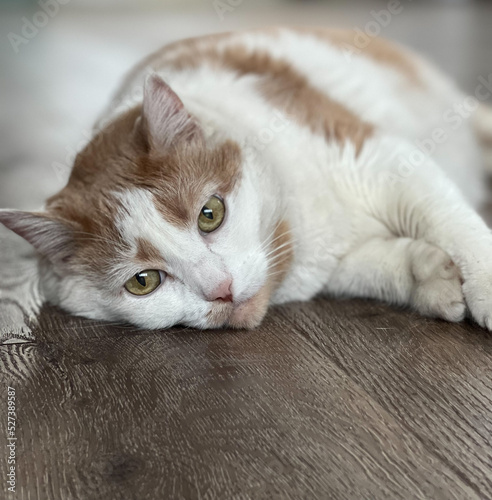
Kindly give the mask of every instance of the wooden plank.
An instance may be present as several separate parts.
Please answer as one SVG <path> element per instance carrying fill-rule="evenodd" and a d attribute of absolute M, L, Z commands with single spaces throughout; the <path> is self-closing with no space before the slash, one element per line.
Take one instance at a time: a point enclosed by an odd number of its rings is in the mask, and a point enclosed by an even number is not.
<path fill-rule="evenodd" d="M 401 312 L 380 304 L 361 301 L 329 301 L 320 299 L 311 304 L 298 304 L 285 310 L 286 316 L 302 326 L 302 333 L 316 348 L 333 362 L 391 415 L 405 431 L 415 435 L 429 453 L 456 473 L 481 498 L 492 498 L 492 458 L 491 454 L 492 418 L 492 335 L 473 324 L 452 324 L 422 318 L 410 312 Z"/>
<path fill-rule="evenodd" d="M 337 306 L 320 300 L 313 305 L 277 308 L 258 331 L 199 331 L 180 329 L 163 332 L 142 332 L 65 316 L 55 310 L 46 310 L 41 317 L 37 343 L 4 345 L 0 350 L 1 383 L 16 386 L 18 410 L 18 498 L 75 499 L 209 498 L 218 499 L 274 498 L 393 499 L 480 499 L 475 484 L 453 467 L 450 457 L 441 458 L 429 448 L 429 443 L 407 431 L 410 425 L 383 399 L 380 405 L 371 387 L 360 389 L 367 377 L 354 377 L 326 346 L 336 338 L 325 326 L 327 312 L 336 314 Z M 360 303 L 354 314 L 359 318 L 374 312 L 374 306 Z M 360 366 L 361 349 L 350 349 L 354 358 L 345 362 Z M 401 339 L 396 356 L 410 355 Z M 420 407 L 428 404 L 423 390 L 418 392 Z M 316 331 L 307 341 L 304 332 L 308 326 Z M 340 333 L 352 334 L 348 319 Z M 314 326 L 309 307 L 320 324 Z M 5 462 L 1 462 L 0 473 L 5 478 Z M 443 433 L 442 441 L 455 435 Z"/>

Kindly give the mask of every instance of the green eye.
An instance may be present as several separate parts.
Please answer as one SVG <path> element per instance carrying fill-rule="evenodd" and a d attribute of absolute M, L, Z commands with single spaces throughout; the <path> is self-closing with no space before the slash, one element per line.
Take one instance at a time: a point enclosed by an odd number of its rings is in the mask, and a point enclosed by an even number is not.
<path fill-rule="evenodd" d="M 155 270 L 146 270 L 138 273 L 125 283 L 125 287 L 127 291 L 134 295 L 147 295 L 157 289 L 161 283 L 161 276 L 159 271 Z"/>
<path fill-rule="evenodd" d="M 210 197 L 206 204 L 202 208 L 198 220 L 198 226 L 200 230 L 206 233 L 209 233 L 215 230 L 222 224 L 225 214 L 225 206 L 222 200 L 215 195 Z"/>

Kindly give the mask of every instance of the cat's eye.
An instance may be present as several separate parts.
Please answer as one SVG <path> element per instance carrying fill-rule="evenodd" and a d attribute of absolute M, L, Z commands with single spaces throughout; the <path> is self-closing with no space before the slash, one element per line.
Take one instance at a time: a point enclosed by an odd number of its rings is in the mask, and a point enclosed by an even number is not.
<path fill-rule="evenodd" d="M 125 287 L 127 291 L 134 295 L 147 295 L 151 293 L 158 288 L 161 283 L 161 275 L 159 271 L 155 270 L 147 270 L 138 273 L 126 282 Z"/>
<path fill-rule="evenodd" d="M 198 226 L 200 230 L 206 233 L 209 233 L 215 230 L 222 224 L 225 214 L 225 206 L 223 201 L 216 195 L 210 197 L 206 204 L 202 208 L 198 220 Z"/>

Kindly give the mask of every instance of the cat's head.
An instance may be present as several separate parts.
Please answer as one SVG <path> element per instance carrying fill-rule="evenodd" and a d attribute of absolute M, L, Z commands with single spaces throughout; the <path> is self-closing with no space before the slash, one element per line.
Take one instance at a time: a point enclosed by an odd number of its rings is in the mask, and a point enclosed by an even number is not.
<path fill-rule="evenodd" d="M 274 192 L 275 186 L 264 169 L 256 168 L 254 155 L 244 150 L 234 141 L 205 132 L 198 120 L 187 111 L 179 98 L 160 77 L 153 75 L 146 83 L 143 104 L 132 109 L 102 130 L 77 157 L 67 186 L 47 201 L 45 213 L 37 213 L 8 210 L 0 210 L 0 222 L 29 241 L 43 258 L 43 284 L 49 299 L 72 313 L 96 319 L 126 321 L 145 328 L 163 328 L 178 324 L 207 328 L 227 325 L 246 328 L 257 326 L 265 315 L 271 295 L 288 271 L 292 254 L 288 223 L 282 219 Z"/>

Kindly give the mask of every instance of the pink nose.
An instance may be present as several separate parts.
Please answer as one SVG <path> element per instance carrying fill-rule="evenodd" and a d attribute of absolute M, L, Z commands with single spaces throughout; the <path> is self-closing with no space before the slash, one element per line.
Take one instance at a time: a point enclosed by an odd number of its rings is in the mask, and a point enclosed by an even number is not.
<path fill-rule="evenodd" d="M 206 297 L 208 301 L 214 301 L 233 302 L 232 287 L 232 279 L 227 279 L 220 284 L 217 288 L 210 293 L 208 293 Z"/>

